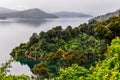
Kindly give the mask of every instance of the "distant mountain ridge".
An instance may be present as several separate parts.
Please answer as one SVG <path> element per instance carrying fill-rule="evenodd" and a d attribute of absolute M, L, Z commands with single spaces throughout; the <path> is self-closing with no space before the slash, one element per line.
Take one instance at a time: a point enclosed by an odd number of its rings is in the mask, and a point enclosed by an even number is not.
<path fill-rule="evenodd" d="M 14 10 L 6 8 L 0 7 L 0 14 L 10 13 L 15 12 L 17 12 L 17 10 Z"/>
<path fill-rule="evenodd" d="M 58 17 L 52 14 L 47 13 L 37 8 L 33 8 L 35 9 L 30 9 L 22 11 L 11 12 L 2 14 L 0 14 L 0 17 L 13 18 L 26 18 L 35 19 L 39 19 L 52 18 L 58 18 Z"/>
<path fill-rule="evenodd" d="M 62 12 L 50 13 L 52 14 L 48 13 L 47 13 L 37 8 L 29 9 L 21 11 L 14 10 L 0 7 L 0 18 L 6 17 L 7 18 L 21 18 L 36 19 L 41 19 L 52 18 L 67 17 L 92 17 L 92 16 L 87 14 L 75 12 L 61 11 Z"/>
<path fill-rule="evenodd" d="M 119 16 L 120 12 L 120 9 L 114 12 L 111 12 L 104 15 L 98 16 L 89 20 L 89 22 L 93 21 L 94 20 L 100 21 L 109 19 L 110 17 L 115 16 Z"/>
<path fill-rule="evenodd" d="M 59 17 L 92 17 L 92 16 L 87 14 L 75 12 L 62 11 L 60 12 L 52 13 L 55 15 Z"/>

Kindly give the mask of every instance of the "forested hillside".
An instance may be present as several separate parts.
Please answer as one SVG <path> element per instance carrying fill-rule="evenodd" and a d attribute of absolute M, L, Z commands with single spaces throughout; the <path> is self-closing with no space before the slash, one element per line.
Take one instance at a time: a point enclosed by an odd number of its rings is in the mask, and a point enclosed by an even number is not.
<path fill-rule="evenodd" d="M 90 21 L 95 20 L 99 21 L 106 20 L 113 16 L 119 16 L 120 12 L 120 9 L 116 10 L 118 11 L 107 13 L 108 14 L 98 16 L 89 20 Z"/>
<path fill-rule="evenodd" d="M 101 61 L 96 62 L 96 65 L 91 67 L 88 69 L 87 69 L 83 67 L 81 67 L 76 64 L 75 64 L 70 67 L 63 69 L 60 70 L 60 76 L 55 79 L 60 80 L 119 80 L 120 78 L 120 68 L 119 70 L 120 66 L 120 38 L 116 37 L 116 38 L 112 40 L 110 47 L 109 45 L 107 51 L 106 50 L 105 55 L 106 59 Z"/>
<path fill-rule="evenodd" d="M 12 50 L 11 55 L 17 59 L 19 57 L 27 58 L 27 59 L 40 61 L 40 63 L 35 65 L 33 69 L 32 69 L 35 75 L 36 74 L 38 79 L 42 80 L 45 78 L 51 78 L 59 80 L 119 80 L 120 78 L 120 73 L 119 69 L 120 61 L 120 38 L 119 40 L 120 34 L 120 14 L 118 17 L 114 16 L 109 19 L 105 21 L 101 21 L 99 22 L 95 20 L 87 24 L 86 23 L 82 24 L 78 27 L 72 28 L 72 26 L 68 26 L 66 29 L 62 29 L 61 25 L 53 28 L 54 29 L 49 30 L 46 32 L 40 32 L 39 34 L 35 33 L 31 36 L 30 40 L 26 43 L 22 43 L 17 47 Z"/>

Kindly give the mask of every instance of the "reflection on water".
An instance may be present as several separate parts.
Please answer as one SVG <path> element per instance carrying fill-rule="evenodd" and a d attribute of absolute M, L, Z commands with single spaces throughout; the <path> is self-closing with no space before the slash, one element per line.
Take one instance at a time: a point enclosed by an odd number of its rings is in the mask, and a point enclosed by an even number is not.
<path fill-rule="evenodd" d="M 79 18 L 75 17 L 77 18 L 65 18 L 51 19 L 20 19 L 14 18 L 12 19 L 0 20 L 0 25 L 5 25 L 17 23 L 17 24 L 21 24 L 31 27 L 40 27 L 40 25 L 45 24 L 48 22 L 49 23 L 53 22 L 51 23 L 55 24 L 57 23 L 55 22 L 60 23 L 61 23 L 63 24 L 58 24 L 60 25 L 67 24 L 67 27 L 69 25 L 73 25 L 73 26 L 77 23 L 78 23 L 79 20 L 79 26 L 81 22 L 82 23 L 89 21 L 87 20 L 91 18 Z M 54 21 L 55 23 L 53 23 Z M 56 25 L 54 25 L 56 26 L 58 26 Z M 78 25 L 77 24 L 77 26 L 78 26 Z"/>
<path fill-rule="evenodd" d="M 29 19 L 8 19 L 6 20 L 0 20 L 0 24 L 6 25 L 16 23 L 23 24 L 29 26 L 35 27 L 39 26 L 47 21 L 48 20 L 41 20 L 37 19 L 39 20 Z"/>
<path fill-rule="evenodd" d="M 30 68 L 31 69 L 35 66 L 33 65 L 40 63 L 40 61 L 35 61 L 23 58 L 24 57 L 18 57 L 13 59 L 16 60 L 16 61 L 21 63 L 23 65 L 27 64 Z"/>
<path fill-rule="evenodd" d="M 62 25 L 63 29 L 67 27 L 69 25 L 74 26 L 72 27 L 76 27 L 78 26 L 82 23 L 86 22 L 90 19 L 88 18 L 75 18 L 67 19 L 61 18 L 63 19 L 54 19 L 38 20 L 31 20 L 23 19 L 25 20 L 21 19 L 14 19 L 0 20 L 0 63 L 4 63 L 5 62 L 9 59 L 10 59 L 10 55 L 9 54 L 12 50 L 14 48 L 20 44 L 21 43 L 27 42 L 28 41 L 30 37 L 34 32 L 39 33 L 42 31 L 46 31 L 56 26 Z M 31 67 L 34 65 L 30 64 L 33 62 L 26 63 L 24 60 L 24 64 L 16 61 L 17 62 L 12 62 L 11 64 L 13 68 L 10 69 L 11 72 L 9 73 L 16 74 L 21 74 L 32 75 L 32 74 L 29 67 L 30 65 Z"/>
<path fill-rule="evenodd" d="M 38 27 L 43 24 L 46 24 L 44 23 L 48 21 L 46 20 L 18 20 L 17 23 L 25 24 L 26 25 L 32 27 Z"/>

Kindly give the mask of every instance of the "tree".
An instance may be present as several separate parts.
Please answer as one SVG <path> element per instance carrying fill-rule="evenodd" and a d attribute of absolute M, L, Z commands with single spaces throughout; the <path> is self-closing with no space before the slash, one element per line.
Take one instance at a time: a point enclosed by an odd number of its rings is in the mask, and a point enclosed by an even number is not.
<path fill-rule="evenodd" d="M 89 70 L 88 70 L 83 67 L 78 66 L 77 64 L 73 64 L 72 66 L 65 69 L 61 69 L 60 72 L 60 76 L 55 79 L 58 80 L 85 80 L 86 78 L 89 74 L 90 73 Z"/>
<path fill-rule="evenodd" d="M 39 35 L 38 37 L 37 33 L 33 33 L 32 37 L 30 39 L 30 43 L 31 45 L 38 42 L 39 40 Z"/>
<path fill-rule="evenodd" d="M 119 80 L 120 78 L 120 38 L 116 37 L 118 38 L 113 39 L 111 44 L 108 48 L 107 52 L 105 53 L 106 55 L 106 59 L 97 63 L 95 67 L 91 67 L 91 69 L 90 69 L 92 73 L 91 76 L 93 78 L 95 79 L 93 80 Z"/>
<path fill-rule="evenodd" d="M 116 36 L 120 36 L 120 21 L 114 21 L 116 22 L 111 22 L 108 27 L 112 32 L 114 35 L 114 39 Z"/>
<path fill-rule="evenodd" d="M 48 77 L 48 69 L 46 64 L 44 63 L 38 63 L 40 64 L 35 65 L 33 69 L 34 74 L 36 74 L 38 79 L 43 80 L 45 78 L 43 77 Z"/>
<path fill-rule="evenodd" d="M 100 24 L 98 25 L 97 26 L 94 31 L 95 31 L 95 35 L 99 37 L 101 39 L 105 39 L 107 37 L 111 37 L 109 36 L 110 34 L 110 30 L 106 27 Z"/>

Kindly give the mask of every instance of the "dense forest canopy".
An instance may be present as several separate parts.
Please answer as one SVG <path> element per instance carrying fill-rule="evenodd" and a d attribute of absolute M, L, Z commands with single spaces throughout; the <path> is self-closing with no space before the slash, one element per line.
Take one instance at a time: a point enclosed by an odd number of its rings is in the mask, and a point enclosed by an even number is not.
<path fill-rule="evenodd" d="M 119 70 L 120 66 L 120 39 L 119 37 L 115 37 L 117 38 L 113 39 L 110 46 L 108 46 L 108 48 L 105 54 L 106 58 L 105 60 L 99 61 L 97 62 L 95 66 L 90 67 L 89 69 L 85 69 L 84 67 L 81 67 L 76 64 L 75 64 L 70 67 L 63 69 L 60 70 L 60 76 L 55 79 L 60 80 L 119 80 L 120 78 L 120 68 Z"/>
<path fill-rule="evenodd" d="M 55 79 L 60 80 L 119 80 L 120 78 L 120 70 L 119 72 L 120 59 L 120 14 L 118 17 L 114 16 L 107 20 L 98 22 L 99 21 L 94 20 L 88 23 L 89 24 L 84 23 L 77 27 L 73 28 L 71 27 L 73 26 L 69 26 L 65 29 L 61 29 L 63 28 L 61 26 L 57 26 L 52 29 L 45 32 L 43 31 L 38 34 L 34 32 L 30 39 L 27 43 L 22 43 L 17 47 L 12 50 L 11 55 L 17 59 L 19 57 L 27 58 L 27 59 L 40 61 L 40 63 L 35 65 L 32 70 L 37 76 L 37 78 L 42 80 L 45 78 Z"/>

